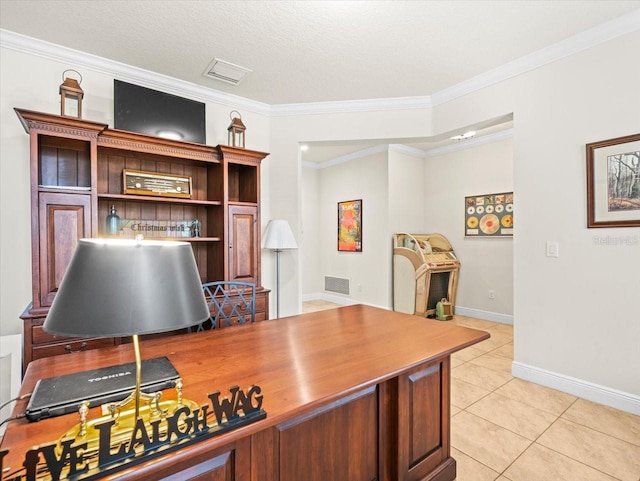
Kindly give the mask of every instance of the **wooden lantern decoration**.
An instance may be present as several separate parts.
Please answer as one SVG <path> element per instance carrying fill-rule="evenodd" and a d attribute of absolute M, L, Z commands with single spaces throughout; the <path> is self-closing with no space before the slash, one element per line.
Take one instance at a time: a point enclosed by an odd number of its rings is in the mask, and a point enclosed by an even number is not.
<path fill-rule="evenodd" d="M 82 101 L 84 93 L 80 86 L 83 77 L 75 70 L 65 70 L 63 73 L 63 82 L 60 86 L 59 91 L 61 98 L 61 116 L 74 117 L 80 119 L 82 118 Z M 81 77 L 79 81 L 73 78 L 65 77 L 66 72 L 74 72 Z"/>
<path fill-rule="evenodd" d="M 246 128 L 241 119 L 240 113 L 234 110 L 230 113 L 230 117 L 232 121 L 228 128 L 228 142 L 229 146 L 245 148 L 245 132 Z M 234 113 L 237 114 L 237 118 L 233 116 Z"/>

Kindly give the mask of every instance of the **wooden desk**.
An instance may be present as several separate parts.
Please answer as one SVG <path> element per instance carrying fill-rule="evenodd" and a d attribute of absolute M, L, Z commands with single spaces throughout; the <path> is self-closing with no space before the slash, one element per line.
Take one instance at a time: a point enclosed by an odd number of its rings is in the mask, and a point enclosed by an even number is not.
<path fill-rule="evenodd" d="M 490 337 L 486 332 L 376 308 L 358 305 L 225 329 L 145 341 L 141 345 L 143 359 L 167 355 L 184 379 L 184 397 L 206 405 L 208 393 L 238 385 L 245 390 L 254 384 L 261 386 L 266 419 L 206 440 L 107 475 L 106 479 L 129 480 L 181 480 L 185 479 L 253 481 L 345 481 L 454 480 L 456 462 L 450 455 L 450 354 Z M 28 367 L 20 394 L 30 393 L 38 379 L 133 361 L 133 347 L 122 345 L 34 361 Z M 21 467 L 28 447 L 52 441 L 78 422 L 74 414 L 31 423 L 23 419 L 9 422 L 1 447 L 9 450 L 2 463 L 8 473 Z M 14 415 L 25 411 L 27 400 L 22 400 L 14 410 Z M 89 416 L 98 417 L 98 408 L 93 408 Z"/>

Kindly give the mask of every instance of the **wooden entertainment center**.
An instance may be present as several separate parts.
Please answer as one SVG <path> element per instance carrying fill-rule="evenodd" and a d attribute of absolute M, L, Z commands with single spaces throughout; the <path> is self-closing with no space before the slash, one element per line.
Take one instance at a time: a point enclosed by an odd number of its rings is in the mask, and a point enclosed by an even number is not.
<path fill-rule="evenodd" d="M 42 330 L 42 324 L 80 237 L 106 237 L 106 219 L 113 204 L 121 219 L 136 219 L 152 223 L 158 221 L 200 221 L 199 237 L 174 237 L 191 243 L 203 282 L 222 280 L 248 281 L 256 284 L 256 321 L 269 318 L 269 292 L 261 286 L 260 254 L 261 238 L 260 203 L 260 166 L 267 153 L 220 145 L 215 147 L 172 140 L 108 128 L 106 124 L 21 109 L 14 109 L 30 138 L 31 215 L 32 245 L 32 301 L 21 317 L 24 322 L 23 372 L 32 360 L 55 355 L 115 345 L 123 341 L 119 338 L 91 339 L 75 339 L 49 335 Z M 124 169 L 189 177 L 192 183 L 190 198 L 184 198 L 123 193 L 123 175 Z"/>

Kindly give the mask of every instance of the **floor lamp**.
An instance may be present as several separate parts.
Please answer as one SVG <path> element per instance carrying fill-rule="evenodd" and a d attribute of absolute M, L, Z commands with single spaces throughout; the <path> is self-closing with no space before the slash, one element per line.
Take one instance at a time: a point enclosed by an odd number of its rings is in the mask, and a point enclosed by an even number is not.
<path fill-rule="evenodd" d="M 289 249 L 297 249 L 297 244 L 293 235 L 291 228 L 286 220 L 271 220 L 268 224 L 265 232 L 263 248 L 269 249 L 275 251 L 276 255 L 276 306 L 277 318 L 280 318 L 280 304 L 279 300 L 280 284 L 280 254 L 282 250 Z"/>

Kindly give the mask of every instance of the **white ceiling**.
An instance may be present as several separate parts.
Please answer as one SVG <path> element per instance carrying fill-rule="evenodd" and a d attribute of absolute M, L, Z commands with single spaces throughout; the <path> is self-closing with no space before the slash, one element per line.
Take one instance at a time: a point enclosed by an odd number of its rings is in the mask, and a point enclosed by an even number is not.
<path fill-rule="evenodd" d="M 458 0 L 454 1 L 216 1 L 173 0 L 0 0 L 0 28 L 224 92 L 272 105 L 280 104 L 428 96 L 632 11 L 640 8 L 640 1 L 593 0 L 517 1 Z M 239 86 L 233 86 L 202 75 L 215 57 L 253 70 Z"/>

